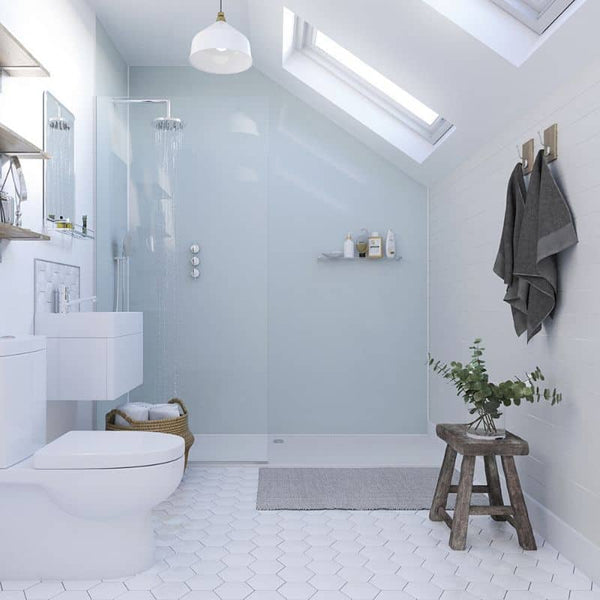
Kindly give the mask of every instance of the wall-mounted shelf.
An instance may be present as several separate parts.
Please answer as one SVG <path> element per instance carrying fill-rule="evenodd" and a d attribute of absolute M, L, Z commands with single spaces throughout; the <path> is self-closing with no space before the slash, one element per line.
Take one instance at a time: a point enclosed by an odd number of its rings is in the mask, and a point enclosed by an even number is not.
<path fill-rule="evenodd" d="M 49 73 L 33 55 L 0 23 L 0 71 L 12 76 L 23 76 L 48 77 Z"/>
<path fill-rule="evenodd" d="M 383 262 L 388 263 L 393 263 L 402 260 L 402 256 L 397 255 L 393 258 L 384 257 L 379 259 L 364 257 L 344 258 L 343 254 L 339 256 L 331 253 L 324 253 L 317 257 L 317 261 L 328 262 L 354 262 L 375 263 L 379 263 Z"/>
<path fill-rule="evenodd" d="M 22 158 L 48 159 L 51 157 L 40 148 L 1 123 L 0 124 L 0 154 Z"/>
<path fill-rule="evenodd" d="M 0 223 L 0 239 L 9 240 L 38 241 L 45 241 L 50 240 L 50 237 L 44 234 L 32 231 L 31 230 L 19 227 L 6 223 Z"/>
<path fill-rule="evenodd" d="M 62 227 L 55 227 L 52 231 L 52 233 L 58 233 L 79 239 L 95 239 L 95 232 L 88 228 L 84 231 L 81 225 L 73 224 L 70 228 Z M 52 223 L 54 221 L 48 220 Z"/>

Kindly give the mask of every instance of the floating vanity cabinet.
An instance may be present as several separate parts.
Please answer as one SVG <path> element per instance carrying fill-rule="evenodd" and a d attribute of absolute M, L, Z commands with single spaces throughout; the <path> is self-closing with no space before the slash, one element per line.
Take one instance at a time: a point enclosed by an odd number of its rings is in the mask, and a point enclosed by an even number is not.
<path fill-rule="evenodd" d="M 65 314 L 37 314 L 35 321 L 36 334 L 47 336 L 48 394 L 48 401 L 94 401 L 115 400 L 143 383 L 143 313 L 139 312 L 76 312 Z"/>

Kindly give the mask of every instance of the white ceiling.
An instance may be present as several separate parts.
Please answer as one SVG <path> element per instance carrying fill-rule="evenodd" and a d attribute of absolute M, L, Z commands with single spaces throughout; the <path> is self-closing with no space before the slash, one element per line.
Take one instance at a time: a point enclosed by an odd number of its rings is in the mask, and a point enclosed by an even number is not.
<path fill-rule="evenodd" d="M 520 67 L 510 63 L 434 8 L 431 0 L 225 0 L 224 7 L 229 23 L 247 35 L 251 41 L 255 68 L 330 118 L 419 181 L 429 185 L 449 173 L 483 144 L 594 60 L 600 57 L 598 30 L 600 23 L 600 0 L 578 0 L 581 5 Z M 324 32 L 453 123 L 457 128 L 424 163 L 418 164 L 292 76 L 281 65 L 282 9 L 284 5 Z M 130 66 L 186 66 L 190 41 L 197 31 L 214 21 L 219 2 L 202 0 L 88 0 Z M 465 6 L 486 0 L 451 0 Z"/>

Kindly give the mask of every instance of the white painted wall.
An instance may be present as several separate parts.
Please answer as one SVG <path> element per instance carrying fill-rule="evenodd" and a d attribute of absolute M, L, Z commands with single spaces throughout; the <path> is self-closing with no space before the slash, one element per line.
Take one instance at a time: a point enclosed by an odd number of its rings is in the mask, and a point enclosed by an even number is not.
<path fill-rule="evenodd" d="M 477 335 L 484 339 L 491 376 L 495 379 L 511 377 L 539 365 L 547 376 L 549 385 L 555 385 L 564 393 L 564 402 L 557 407 L 527 405 L 507 411 L 508 427 L 530 441 L 531 455 L 518 463 L 536 529 L 596 579 L 600 578 L 600 472 L 598 468 L 600 397 L 597 380 L 600 322 L 598 268 L 600 261 L 600 207 L 598 194 L 600 186 L 600 62 L 595 62 L 566 86 L 557 90 L 532 111 L 525 113 L 500 136 L 492 140 L 450 176 L 434 185 L 430 193 L 430 344 L 432 355 L 445 360 L 467 358 L 469 344 Z M 560 302 L 554 320 L 528 345 L 514 334 L 509 307 L 502 300 L 505 286 L 492 271 L 504 215 L 507 179 L 517 159 L 515 145 L 523 142 L 556 121 L 559 127 L 559 160 L 552 165 L 575 215 L 580 244 L 560 257 L 561 287 Z M 466 420 L 462 401 L 455 398 L 453 389 L 437 376 L 430 375 L 430 421 L 435 422 Z"/>
<path fill-rule="evenodd" d="M 50 72 L 51 78 L 3 78 L 0 96 L 0 121 L 40 146 L 43 142 L 43 92 L 47 89 L 75 114 L 76 219 L 79 223 L 83 214 L 90 215 L 90 227 L 94 229 L 94 170 L 95 166 L 94 137 L 96 38 L 96 15 L 83 0 L 20 0 L 16 2 L 0 2 L 0 22 L 19 39 Z M 95 287 L 93 242 L 72 239 L 56 233 L 49 242 L 1 242 L 2 260 L 0 267 L 0 335 L 33 333 L 33 260 L 39 258 L 81 266 L 81 293 L 83 297 L 93 295 Z M 57 403 L 48 410 L 48 433 L 51 438 L 69 429 L 91 427 L 91 405 L 75 403 Z M 24 226 L 39 231 L 43 227 L 42 204 L 42 163 L 37 160 L 22 161 L 30 198 L 24 207 Z"/>

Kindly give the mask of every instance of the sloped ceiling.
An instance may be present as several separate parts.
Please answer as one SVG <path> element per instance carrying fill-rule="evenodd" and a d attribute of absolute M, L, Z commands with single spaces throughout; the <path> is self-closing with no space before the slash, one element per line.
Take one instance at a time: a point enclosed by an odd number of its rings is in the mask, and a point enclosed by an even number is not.
<path fill-rule="evenodd" d="M 549 93 L 600 56 L 598 33 L 600 22 L 600 0 L 579 0 L 582 6 L 518 68 L 422 0 L 224 0 L 228 22 L 246 34 L 251 41 L 255 68 L 327 116 L 417 180 L 428 185 L 443 177 L 467 158 L 481 145 L 538 103 Z M 321 30 L 452 122 L 457 128 L 424 163 L 418 164 L 312 90 L 281 67 L 282 10 L 284 5 Z M 186 66 L 190 41 L 197 31 L 214 21 L 219 3 L 205 0 L 88 0 L 130 66 Z M 476 0 L 459 0 L 467 4 Z"/>

